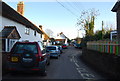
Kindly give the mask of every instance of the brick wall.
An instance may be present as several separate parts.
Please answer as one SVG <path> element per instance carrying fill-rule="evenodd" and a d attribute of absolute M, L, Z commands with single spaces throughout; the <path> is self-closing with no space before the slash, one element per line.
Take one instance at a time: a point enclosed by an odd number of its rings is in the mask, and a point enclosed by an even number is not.
<path fill-rule="evenodd" d="M 82 57 L 84 61 L 86 61 L 87 64 L 91 65 L 94 69 L 99 71 L 103 74 L 108 76 L 108 79 L 120 79 L 120 68 L 119 70 L 120 66 L 120 57 L 113 54 L 103 53 L 93 50 L 87 49 L 88 48 L 83 48 L 82 51 Z"/>

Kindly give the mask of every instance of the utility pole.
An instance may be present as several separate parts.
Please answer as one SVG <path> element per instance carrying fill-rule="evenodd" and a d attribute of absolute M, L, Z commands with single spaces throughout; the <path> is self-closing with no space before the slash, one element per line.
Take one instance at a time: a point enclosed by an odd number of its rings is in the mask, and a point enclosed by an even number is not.
<path fill-rule="evenodd" d="M 78 39 L 79 37 L 79 28 L 78 30 Z"/>
<path fill-rule="evenodd" d="M 104 26 L 104 22 L 102 20 L 102 40 L 103 38 L 104 27 L 103 29 Z"/>
<path fill-rule="evenodd" d="M 78 33 L 78 36 L 77 36 L 79 39 L 79 31 L 82 29 L 77 29 Z"/>

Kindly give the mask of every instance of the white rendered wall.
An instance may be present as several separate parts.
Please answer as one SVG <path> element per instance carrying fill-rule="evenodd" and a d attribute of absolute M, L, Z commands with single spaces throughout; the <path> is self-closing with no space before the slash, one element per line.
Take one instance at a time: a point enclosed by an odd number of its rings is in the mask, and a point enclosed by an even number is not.
<path fill-rule="evenodd" d="M 4 17 L 2 17 L 2 26 L 1 27 L 3 28 L 0 28 L 0 32 L 4 27 L 5 26 L 16 26 L 17 30 L 19 33 L 21 37 L 19 41 L 21 41 L 28 40 L 32 42 L 33 41 L 42 41 L 42 39 L 40 35 L 42 35 L 37 32 L 35 37 L 34 34 L 34 30 L 30 28 L 30 34 L 29 35 L 25 34 L 25 30 L 26 26 L 23 25 L 9 19 Z M 0 17 L 1 19 L 1 15 Z"/>

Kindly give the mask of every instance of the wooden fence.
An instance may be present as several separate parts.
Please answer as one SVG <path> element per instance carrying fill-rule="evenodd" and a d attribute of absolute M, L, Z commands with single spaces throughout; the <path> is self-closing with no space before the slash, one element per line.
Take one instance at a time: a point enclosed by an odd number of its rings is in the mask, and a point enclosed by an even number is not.
<path fill-rule="evenodd" d="M 90 41 L 92 42 L 87 42 L 87 49 L 89 49 L 99 51 L 105 53 L 113 54 L 118 55 L 119 53 L 118 49 L 119 51 L 119 46 L 118 41 Z"/>

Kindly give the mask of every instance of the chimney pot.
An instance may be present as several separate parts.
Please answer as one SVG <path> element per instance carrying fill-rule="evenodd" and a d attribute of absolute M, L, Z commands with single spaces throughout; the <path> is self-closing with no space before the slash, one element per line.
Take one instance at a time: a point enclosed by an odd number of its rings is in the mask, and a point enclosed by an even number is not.
<path fill-rule="evenodd" d="M 62 32 L 61 32 L 60 35 L 64 33 Z"/>
<path fill-rule="evenodd" d="M 39 28 L 42 29 L 42 25 L 39 25 Z"/>
<path fill-rule="evenodd" d="M 22 15 L 24 15 L 24 3 L 25 2 L 21 1 L 17 4 L 17 12 L 21 14 Z"/>

